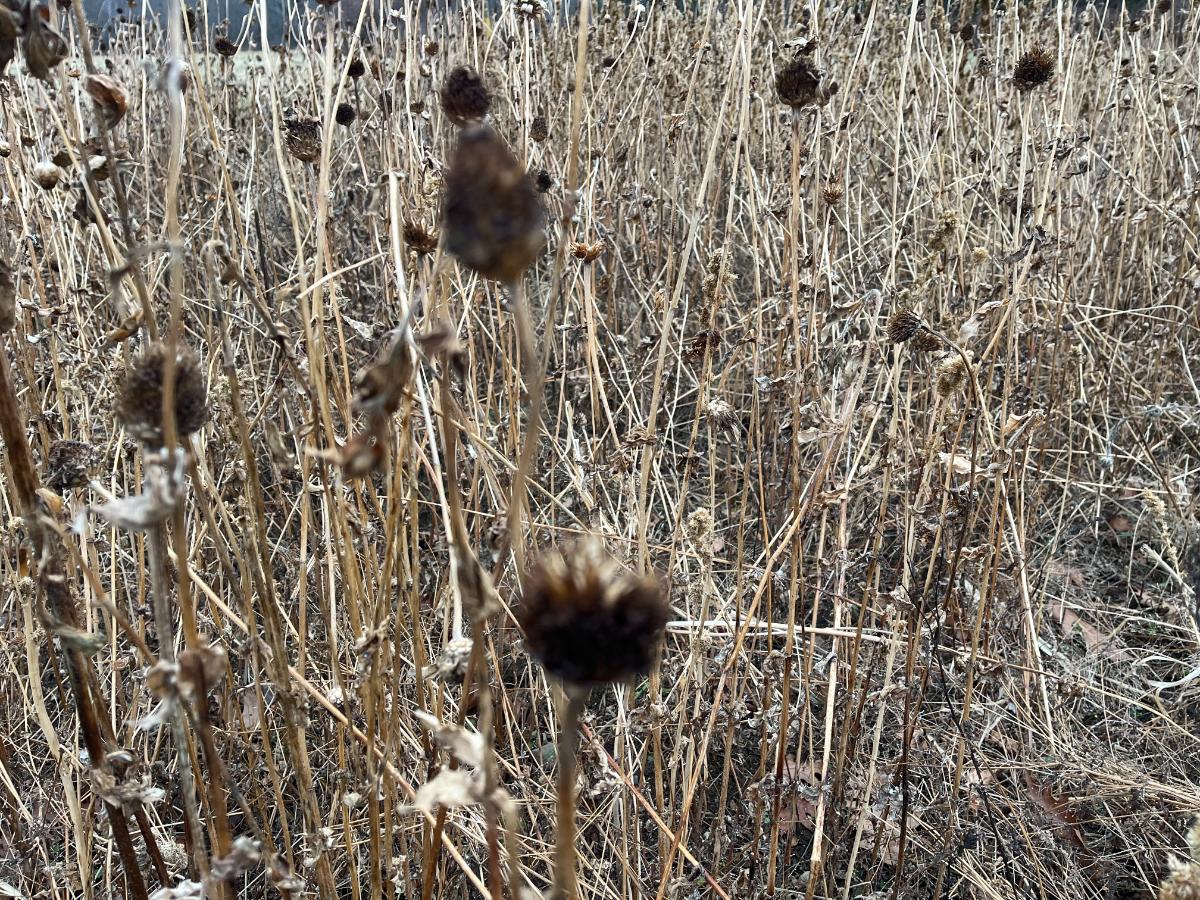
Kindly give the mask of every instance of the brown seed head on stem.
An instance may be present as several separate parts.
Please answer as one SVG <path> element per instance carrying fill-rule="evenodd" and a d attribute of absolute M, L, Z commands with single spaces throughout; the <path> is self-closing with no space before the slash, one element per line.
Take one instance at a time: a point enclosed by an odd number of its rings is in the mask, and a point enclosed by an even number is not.
<path fill-rule="evenodd" d="M 446 249 L 462 263 L 484 277 L 507 283 L 516 282 L 545 246 L 544 213 L 532 180 L 501 139 L 487 126 L 463 130 L 446 176 L 443 209 L 443 227 L 446 237 Z"/>
<path fill-rule="evenodd" d="M 491 96 L 482 78 L 469 66 L 460 66 L 453 69 L 446 77 L 440 91 L 441 105 L 446 116 L 455 124 L 461 127 L 482 121 L 486 117 L 491 105 Z"/>
<path fill-rule="evenodd" d="M 117 398 L 116 414 L 132 435 L 148 445 L 159 446 L 163 439 L 162 418 L 164 374 L 168 351 L 162 343 L 154 343 L 130 365 L 126 372 Z M 197 358 L 188 348 L 180 346 L 176 355 L 174 398 L 177 432 L 182 437 L 200 430 L 210 417 L 205 379 Z"/>
<path fill-rule="evenodd" d="M 1053 77 L 1055 70 L 1055 57 L 1053 53 L 1039 43 L 1026 51 L 1019 58 L 1013 71 L 1013 82 L 1017 89 L 1023 92 L 1029 91 L 1048 82 Z"/>
<path fill-rule="evenodd" d="M 528 650 L 551 673 L 569 685 L 583 688 L 622 681 L 648 671 L 654 663 L 669 611 L 657 581 L 625 572 L 595 539 L 590 538 L 563 552 L 544 554 L 529 574 L 519 615 Z"/>

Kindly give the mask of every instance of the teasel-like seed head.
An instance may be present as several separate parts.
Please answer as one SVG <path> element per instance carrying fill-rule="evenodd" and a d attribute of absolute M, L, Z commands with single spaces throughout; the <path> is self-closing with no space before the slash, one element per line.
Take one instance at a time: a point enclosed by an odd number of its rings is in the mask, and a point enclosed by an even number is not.
<path fill-rule="evenodd" d="M 159 446 L 163 441 L 162 424 L 163 388 L 164 372 L 167 359 L 167 349 L 162 343 L 154 343 L 126 369 L 117 400 L 116 411 L 118 417 L 132 435 L 148 445 Z M 176 356 L 174 398 L 177 434 L 182 437 L 200 430 L 209 418 L 205 378 L 197 358 L 187 347 L 179 346 Z"/>
<path fill-rule="evenodd" d="M 887 323 L 887 331 L 889 339 L 894 343 L 904 343 L 917 336 L 924 328 L 922 320 L 916 313 L 909 309 L 903 308 L 893 312 Z"/>
<path fill-rule="evenodd" d="M 1013 71 L 1013 84 L 1021 91 L 1029 91 L 1048 82 L 1053 77 L 1055 70 L 1055 57 L 1051 51 L 1039 44 L 1024 52 L 1019 58 Z"/>
<path fill-rule="evenodd" d="M 668 616 L 668 607 L 655 580 L 626 573 L 595 539 L 588 539 L 565 551 L 544 554 L 527 577 L 519 617 L 528 650 L 548 672 L 572 687 L 583 688 L 622 681 L 648 671 L 653 666 Z"/>
<path fill-rule="evenodd" d="M 491 105 L 491 96 L 482 78 L 469 66 L 458 66 L 445 77 L 440 93 L 442 109 L 451 122 L 461 127 L 480 122 L 486 117 Z"/>
<path fill-rule="evenodd" d="M 506 283 L 514 283 L 541 252 L 545 242 L 544 215 L 533 181 L 502 140 L 489 127 L 481 126 L 462 131 L 445 179 L 443 222 L 447 249 L 464 265 L 485 277 Z"/>
<path fill-rule="evenodd" d="M 354 106 L 349 103 L 343 102 L 339 103 L 335 111 L 335 120 L 337 124 L 344 127 L 348 127 L 353 124 L 357 117 L 357 112 Z"/>
<path fill-rule="evenodd" d="M 539 114 L 533 117 L 530 124 L 530 138 L 534 141 L 540 143 L 545 141 L 549 135 L 549 130 L 548 121 L 545 115 Z"/>
<path fill-rule="evenodd" d="M 777 71 L 775 81 L 776 92 L 781 102 L 797 110 L 810 105 L 824 105 L 838 90 L 837 82 L 825 79 L 821 70 L 816 67 L 806 53 L 794 58 Z"/>
<path fill-rule="evenodd" d="M 966 359 L 957 352 L 950 352 L 939 362 L 936 371 L 936 388 L 938 395 L 945 399 L 958 392 L 967 382 L 971 375 L 970 367 Z"/>
<path fill-rule="evenodd" d="M 421 223 L 413 219 L 407 219 L 404 223 L 402 232 L 405 245 L 411 249 L 419 255 L 429 255 L 436 251 L 438 243 L 438 235 L 428 229 Z"/>
<path fill-rule="evenodd" d="M 308 163 L 316 163 L 320 158 L 322 136 L 320 123 L 316 120 L 304 119 L 284 119 L 284 142 L 290 154 L 298 160 Z"/>

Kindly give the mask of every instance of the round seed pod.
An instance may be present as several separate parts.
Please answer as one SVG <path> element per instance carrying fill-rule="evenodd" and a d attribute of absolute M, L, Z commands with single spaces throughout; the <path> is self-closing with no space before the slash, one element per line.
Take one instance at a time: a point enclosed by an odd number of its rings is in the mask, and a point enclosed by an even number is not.
<path fill-rule="evenodd" d="M 151 344 L 126 370 L 116 404 L 116 415 L 133 436 L 150 446 L 160 446 L 162 442 L 163 381 L 168 349 L 160 343 Z M 203 372 L 195 355 L 187 347 L 179 346 L 176 357 L 174 399 L 177 433 L 181 438 L 200 430 L 209 418 L 206 383 Z"/>
<path fill-rule="evenodd" d="M 806 57 L 800 56 L 789 62 L 777 72 L 775 83 L 777 94 L 782 102 L 796 109 L 818 103 L 821 80 L 821 73 Z"/>
<path fill-rule="evenodd" d="M 553 552 L 541 557 L 529 575 L 518 615 L 528 649 L 547 671 L 572 686 L 587 687 L 621 681 L 649 671 L 655 660 L 668 616 L 668 607 L 655 580 L 629 574 L 594 540 L 587 540 L 564 552 Z"/>
<path fill-rule="evenodd" d="M 285 119 L 284 124 L 284 142 L 290 154 L 298 160 L 308 163 L 314 163 L 319 160 L 321 151 L 321 124 L 315 120 L 299 119 Z"/>
<path fill-rule="evenodd" d="M 335 120 L 339 126 L 347 127 L 354 123 L 357 117 L 357 113 L 353 105 L 343 102 L 338 105 L 335 112 Z"/>
<path fill-rule="evenodd" d="M 446 176 L 443 204 L 443 224 L 447 250 L 463 264 L 485 277 L 507 283 L 515 282 L 541 252 L 545 243 L 544 214 L 532 179 L 503 142 L 489 127 L 477 127 L 462 131 Z"/>
<path fill-rule="evenodd" d="M 489 111 L 491 104 L 491 96 L 483 80 L 471 67 L 459 66 L 452 70 L 444 81 L 440 92 L 441 104 L 444 112 L 451 122 L 461 127 L 483 120 Z"/>

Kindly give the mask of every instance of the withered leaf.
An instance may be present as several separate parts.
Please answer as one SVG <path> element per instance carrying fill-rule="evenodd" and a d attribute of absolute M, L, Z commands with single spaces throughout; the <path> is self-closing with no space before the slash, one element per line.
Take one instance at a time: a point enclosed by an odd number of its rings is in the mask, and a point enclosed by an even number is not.
<path fill-rule="evenodd" d="M 15 56 L 17 41 L 17 22 L 13 13 L 4 6 L 0 4 L 0 75 L 3 75 L 8 64 Z"/>
<path fill-rule="evenodd" d="M 69 51 L 68 45 L 63 37 L 43 20 L 40 15 L 34 14 L 30 16 L 21 39 L 22 48 L 29 73 L 38 79 L 49 82 L 51 78 L 51 71 L 65 59 Z"/>
<path fill-rule="evenodd" d="M 110 128 L 115 127 L 125 116 L 128 106 L 128 96 L 123 86 L 114 78 L 101 74 L 88 75 L 84 87 L 93 100 L 99 118 Z"/>

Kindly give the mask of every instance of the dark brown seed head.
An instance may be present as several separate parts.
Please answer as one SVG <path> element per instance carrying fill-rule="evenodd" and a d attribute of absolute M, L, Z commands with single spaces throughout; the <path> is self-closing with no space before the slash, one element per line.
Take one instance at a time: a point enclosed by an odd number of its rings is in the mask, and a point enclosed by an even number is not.
<path fill-rule="evenodd" d="M 436 251 L 438 243 L 438 236 L 420 223 L 412 219 L 404 221 L 403 230 L 403 238 L 406 245 L 420 255 L 427 255 Z"/>
<path fill-rule="evenodd" d="M 518 616 L 529 652 L 553 675 L 574 686 L 586 687 L 622 681 L 648 671 L 654 663 L 668 615 L 668 607 L 655 580 L 626 573 L 596 540 L 588 540 L 563 553 L 553 552 L 541 558 L 528 576 Z"/>
<path fill-rule="evenodd" d="M 116 414 L 132 435 L 147 444 L 156 446 L 162 443 L 163 383 L 167 352 L 164 344 L 154 343 L 126 369 L 117 401 Z M 182 437 L 200 430 L 208 419 L 207 391 L 203 372 L 195 355 L 187 347 L 179 346 L 176 358 L 174 391 L 177 434 Z"/>
<path fill-rule="evenodd" d="M 546 169 L 540 169 L 536 175 L 536 188 L 539 193 L 547 193 L 554 186 L 554 179 Z"/>
<path fill-rule="evenodd" d="M 224 57 L 233 57 L 238 51 L 237 45 L 225 35 L 218 35 L 213 42 L 213 48 L 215 52 Z"/>
<path fill-rule="evenodd" d="M 51 444 L 47 457 L 47 484 L 51 489 L 60 494 L 71 488 L 81 487 L 87 484 L 89 472 L 95 454 L 92 446 L 84 442 L 72 440 L 57 440 Z"/>
<path fill-rule="evenodd" d="M 913 338 L 922 330 L 923 326 L 921 318 L 909 309 L 897 309 L 889 318 L 887 328 L 889 339 L 894 343 L 903 343 Z"/>
<path fill-rule="evenodd" d="M 969 42 L 975 37 L 975 29 L 973 24 L 968 22 L 961 26 L 958 32 L 960 39 L 965 42 Z"/>
<path fill-rule="evenodd" d="M 302 119 L 284 119 L 284 140 L 289 153 L 302 162 L 313 163 L 317 162 L 320 156 L 322 135 L 320 122 L 314 120 Z"/>
<path fill-rule="evenodd" d="M 491 96 L 483 80 L 472 68 L 465 66 L 458 66 L 449 73 L 443 83 L 440 94 L 442 107 L 447 117 L 456 125 L 463 126 L 481 121 L 486 116 L 491 104 Z"/>
<path fill-rule="evenodd" d="M 335 112 L 335 120 L 337 124 L 346 127 L 350 126 L 356 120 L 357 114 L 353 105 L 348 103 L 343 102 L 338 105 Z"/>
<path fill-rule="evenodd" d="M 548 120 L 544 115 L 539 114 L 533 117 L 530 124 L 530 138 L 534 141 L 540 143 L 545 141 L 549 137 Z"/>
<path fill-rule="evenodd" d="M 1046 83 L 1053 77 L 1055 70 L 1055 56 L 1042 45 L 1035 45 L 1020 56 L 1013 72 L 1013 83 L 1020 91 L 1028 91 Z"/>
<path fill-rule="evenodd" d="M 945 346 L 944 341 L 932 331 L 922 328 L 912 341 L 912 347 L 916 350 L 924 352 L 937 352 L 943 350 Z"/>
<path fill-rule="evenodd" d="M 347 73 L 350 78 L 355 79 L 361 78 L 365 73 L 365 66 L 361 58 L 356 56 L 348 65 Z"/>
<path fill-rule="evenodd" d="M 776 74 L 775 86 L 778 96 L 783 103 L 795 109 L 820 102 L 821 73 L 806 56 L 800 56 L 785 64 Z"/>
<path fill-rule="evenodd" d="M 488 127 L 478 127 L 462 131 L 446 176 L 443 206 L 443 224 L 447 249 L 464 265 L 485 277 L 507 283 L 515 282 L 539 255 L 545 243 L 544 214 L 533 182 L 502 140 Z"/>
<path fill-rule="evenodd" d="M 839 179 L 831 179 L 822 187 L 822 197 L 826 204 L 832 206 L 837 204 L 842 199 L 844 192 L 844 187 L 843 182 Z"/>

